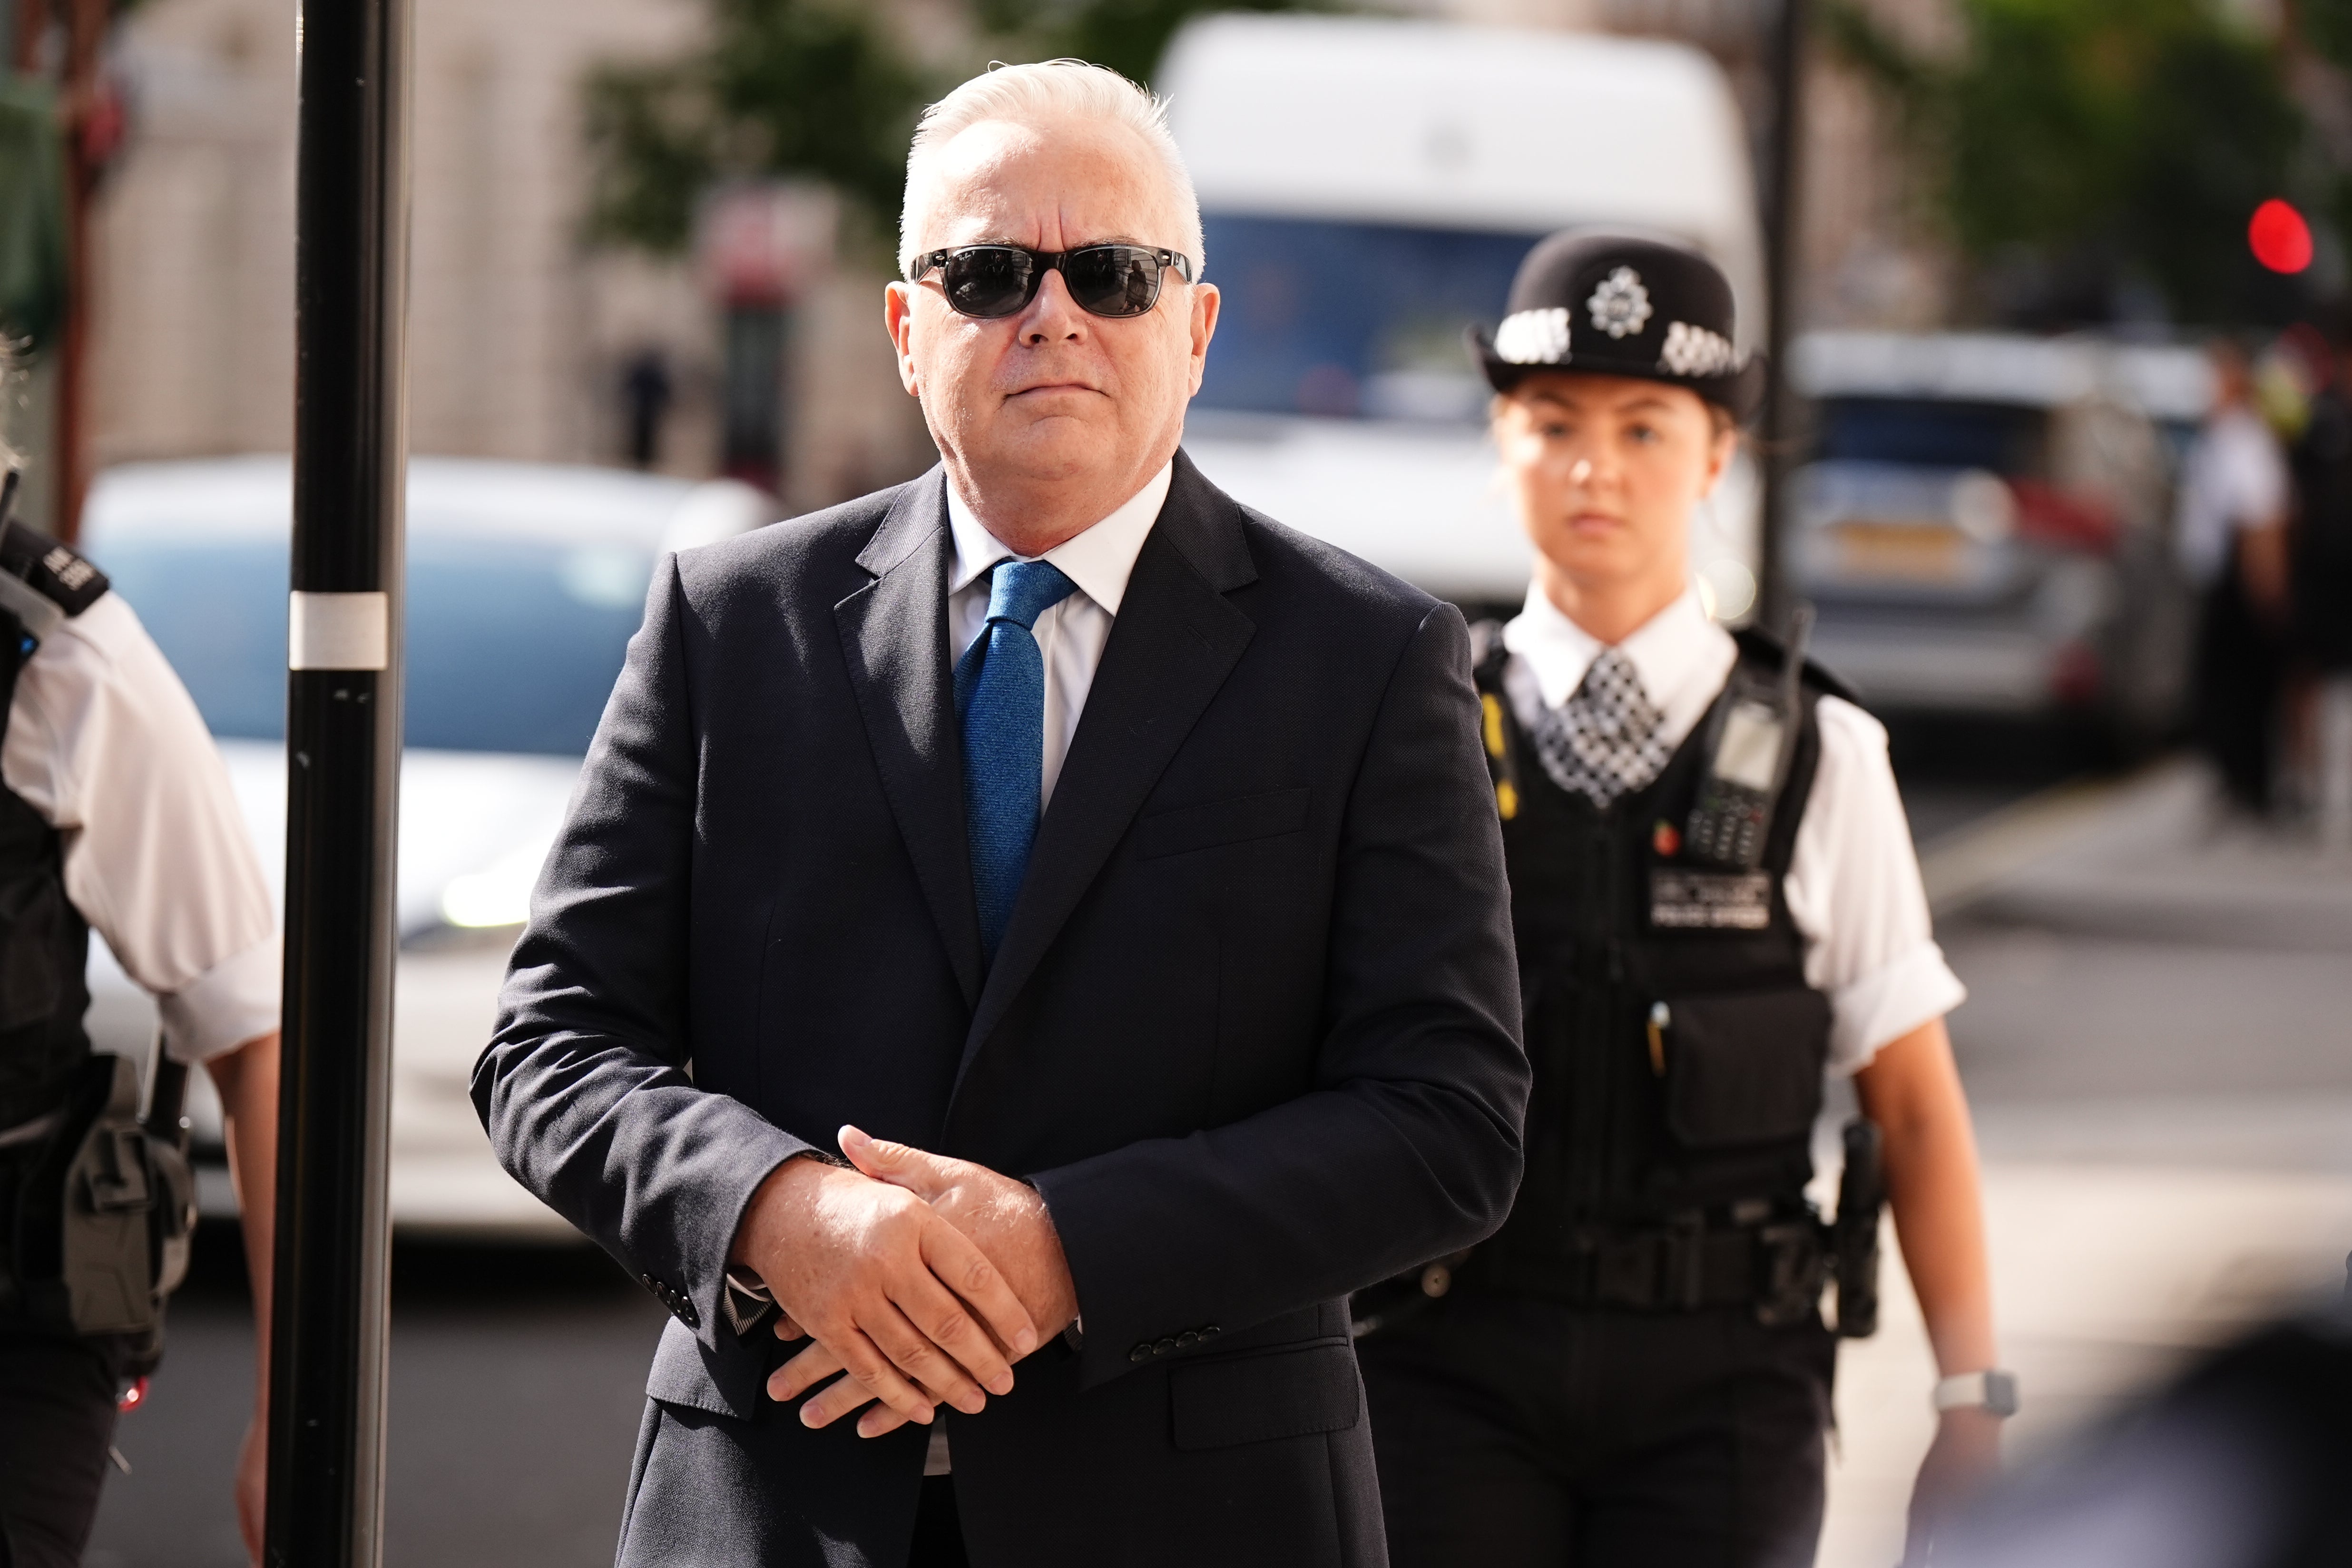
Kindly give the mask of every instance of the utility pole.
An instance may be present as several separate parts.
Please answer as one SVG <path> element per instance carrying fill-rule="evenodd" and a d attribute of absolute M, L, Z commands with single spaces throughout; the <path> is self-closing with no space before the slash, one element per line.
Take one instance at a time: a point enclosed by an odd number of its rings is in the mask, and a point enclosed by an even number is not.
<path fill-rule="evenodd" d="M 1809 0 L 1780 0 L 1769 58 L 1773 100 L 1773 121 L 1767 151 L 1765 208 L 1768 384 L 1760 425 L 1759 466 L 1763 492 L 1759 546 L 1758 626 L 1777 632 L 1787 625 L 1790 609 L 1785 568 L 1786 491 L 1797 421 L 1789 361 L 1801 228 L 1801 170 L 1803 130 L 1802 110 Z"/>
<path fill-rule="evenodd" d="M 69 543 L 78 538 L 80 508 L 89 482 L 87 428 L 89 321 L 95 270 L 91 247 L 91 207 L 100 173 L 121 129 L 121 105 L 103 83 L 99 68 L 110 19 L 109 0 L 16 0 L 9 16 L 6 65 L 22 75 L 54 78 L 64 164 L 65 286 L 63 316 L 41 353 L 54 355 L 44 528 Z"/>
<path fill-rule="evenodd" d="M 376 1568 L 381 1562 L 388 1263 L 386 1176 L 403 624 L 407 0 L 301 0 L 298 181 L 296 408 L 288 731 L 287 931 L 265 1561 L 273 1568 Z"/>
<path fill-rule="evenodd" d="M 89 320 L 96 270 L 92 250 L 91 211 L 103 155 L 97 118 L 113 108 L 102 100 L 99 67 L 111 10 L 108 0 L 61 0 L 66 11 L 63 99 L 66 119 L 68 288 L 59 341 L 55 409 L 56 483 L 53 521 L 56 536 L 69 543 L 78 540 L 81 510 L 90 479 L 88 429 Z"/>

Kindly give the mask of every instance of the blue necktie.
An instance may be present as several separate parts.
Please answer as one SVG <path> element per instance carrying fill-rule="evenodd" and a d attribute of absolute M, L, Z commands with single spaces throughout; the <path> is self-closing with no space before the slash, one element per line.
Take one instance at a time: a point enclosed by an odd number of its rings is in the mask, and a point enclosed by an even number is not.
<path fill-rule="evenodd" d="M 976 900 L 986 952 L 992 961 L 1003 937 L 1023 880 L 1038 825 L 1042 782 L 1045 677 L 1041 650 L 1031 629 L 1040 614 L 1075 591 L 1075 584 L 1049 563 L 1004 560 L 993 568 L 987 623 L 955 668 L 955 694 L 961 727 L 967 824 Z"/>

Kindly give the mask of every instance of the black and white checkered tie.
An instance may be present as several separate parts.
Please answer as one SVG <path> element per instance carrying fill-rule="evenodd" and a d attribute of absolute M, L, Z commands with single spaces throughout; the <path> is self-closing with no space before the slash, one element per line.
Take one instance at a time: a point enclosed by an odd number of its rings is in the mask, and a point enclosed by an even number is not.
<path fill-rule="evenodd" d="M 1582 795 L 1598 806 L 1605 806 L 1620 795 L 1637 791 L 1656 777 L 1670 753 L 1658 733 L 1664 716 L 1648 700 L 1635 668 L 1614 647 L 1602 649 L 1568 700 L 1558 708 L 1544 710 L 1530 733 L 1545 772 L 1565 791 Z"/>

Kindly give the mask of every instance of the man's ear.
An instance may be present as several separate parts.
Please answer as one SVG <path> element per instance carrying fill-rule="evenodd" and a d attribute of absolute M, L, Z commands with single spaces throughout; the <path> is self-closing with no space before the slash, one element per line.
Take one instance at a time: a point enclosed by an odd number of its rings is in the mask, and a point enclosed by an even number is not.
<path fill-rule="evenodd" d="M 1197 395 L 1203 381 L 1206 354 L 1220 316 L 1222 299 L 1220 290 L 1213 284 L 1201 283 L 1191 286 L 1190 318 L 1189 326 L 1191 342 L 1190 393 Z"/>
<path fill-rule="evenodd" d="M 894 281 L 885 286 L 885 328 L 893 342 L 903 388 L 912 396 L 920 397 L 919 380 L 912 354 L 913 312 L 912 287 L 905 282 Z"/>

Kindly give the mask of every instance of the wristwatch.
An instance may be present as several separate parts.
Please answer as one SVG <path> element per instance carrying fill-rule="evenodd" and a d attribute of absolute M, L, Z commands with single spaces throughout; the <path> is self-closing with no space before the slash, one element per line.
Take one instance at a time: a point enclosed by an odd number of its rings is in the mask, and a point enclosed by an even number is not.
<path fill-rule="evenodd" d="M 1932 1397 L 1933 1407 L 1938 1414 L 1958 1409 L 1980 1409 L 2001 1419 L 2015 1415 L 2021 1407 L 2018 1380 L 2013 1373 L 1997 1368 L 1944 1378 L 1936 1384 Z"/>

